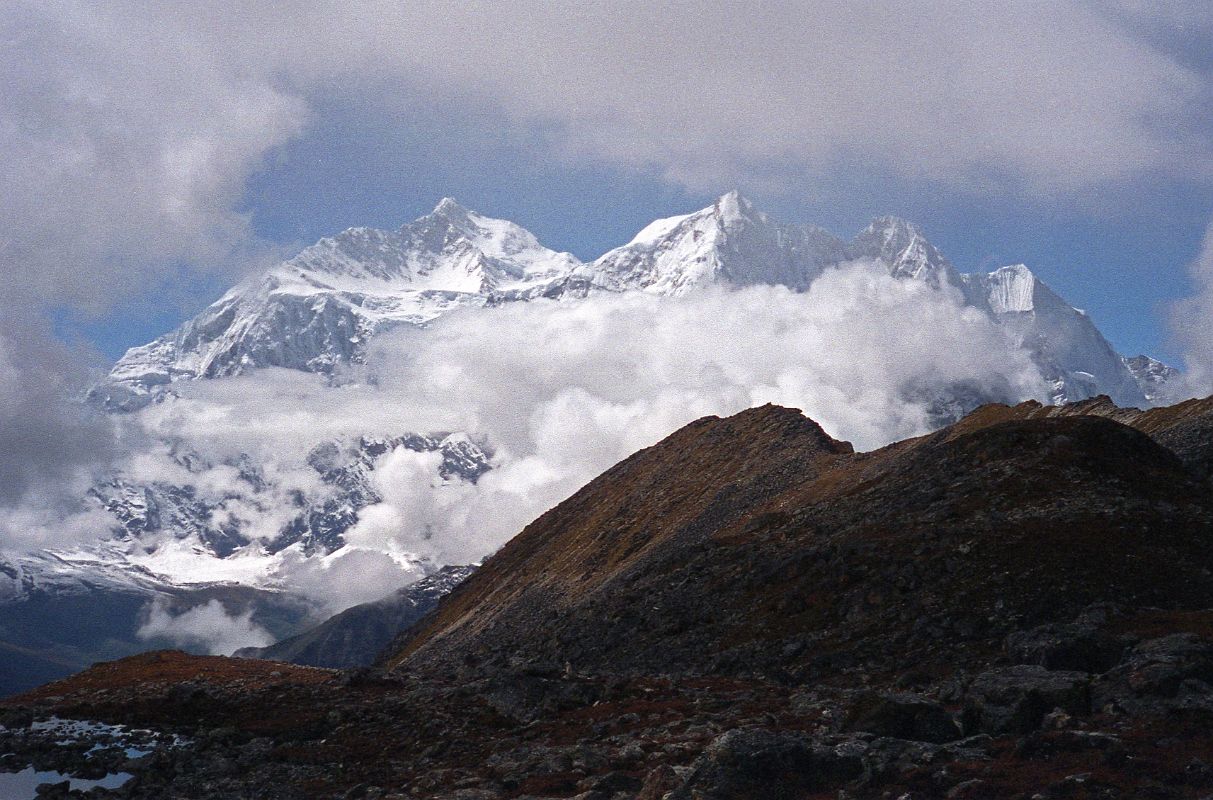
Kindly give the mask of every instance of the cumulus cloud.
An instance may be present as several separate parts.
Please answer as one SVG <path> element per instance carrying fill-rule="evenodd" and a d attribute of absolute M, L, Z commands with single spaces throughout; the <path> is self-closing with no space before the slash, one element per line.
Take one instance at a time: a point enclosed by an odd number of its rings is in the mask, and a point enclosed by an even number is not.
<path fill-rule="evenodd" d="M 268 149 L 298 132 L 307 114 L 303 100 L 275 88 L 268 73 L 229 61 L 220 41 L 205 41 L 183 29 L 184 19 L 164 27 L 159 16 L 132 5 L 99 6 L 67 0 L 34 3 L 17 0 L 0 16 L 0 146 L 7 155 L 0 165 L 0 263 L 33 297 L 92 310 L 147 288 L 147 279 L 171 273 L 185 259 L 200 265 L 226 262 L 234 250 L 247 257 L 247 220 L 235 210 L 247 176 Z"/>
<path fill-rule="evenodd" d="M 79 355 L 55 339 L 43 320 L 32 314 L 0 306 L 0 508 L 21 503 L 37 506 L 53 505 L 64 497 L 78 496 L 91 476 L 91 468 L 106 462 L 115 449 L 111 423 L 74 402 L 88 378 Z"/>
<path fill-rule="evenodd" d="M 1189 267 L 1193 291 L 1192 295 L 1176 303 L 1171 310 L 1170 321 L 1173 333 L 1183 349 L 1186 369 L 1180 386 L 1175 393 L 1175 397 L 1213 395 L 1213 338 L 1210 334 L 1213 329 L 1213 221 L 1206 231 L 1199 254 Z"/>
<path fill-rule="evenodd" d="M 277 566 L 276 579 L 338 608 L 387 593 L 436 565 L 479 561 L 539 515 L 610 466 L 700 416 L 730 414 L 767 401 L 800 408 L 832 434 L 865 449 L 929 430 L 937 423 L 938 401 L 954 393 L 1010 401 L 1046 395 L 1046 386 L 1026 354 L 981 312 L 964 305 L 955 291 L 892 278 L 873 265 L 855 264 L 825 272 L 805 294 L 774 287 L 706 291 L 679 299 L 637 294 L 600 296 L 574 302 L 541 301 L 453 313 L 429 327 L 381 335 L 365 367 L 355 368 L 335 386 L 315 375 L 279 370 L 180 385 L 180 395 L 126 419 L 151 438 L 173 438 L 216 460 L 244 452 L 271 465 L 286 486 L 307 480 L 306 453 L 328 437 L 462 431 L 485 437 L 495 450 L 495 467 L 473 484 L 439 477 L 440 455 L 399 449 L 380 457 L 372 477 L 382 502 L 362 510 L 344 549 L 322 559 L 287 556 Z"/>
<path fill-rule="evenodd" d="M 761 4 L 690 4 L 676 0 L 554 6 L 529 0 L 454 5 L 438 0 L 204 4 L 17 0 L 0 19 L 0 146 L 8 156 L 0 166 L 0 260 L 41 298 L 95 308 L 145 287 L 147 276 L 174 272 L 182 262 L 232 266 L 248 257 L 253 242 L 240 204 L 247 179 L 276 147 L 306 132 L 318 96 L 333 92 L 379 97 L 388 106 L 402 95 L 457 109 L 493 109 L 564 157 L 657 168 L 672 180 L 699 187 L 865 164 L 917 179 L 985 187 L 991 177 L 1037 195 L 1156 173 L 1206 180 L 1210 177 L 1207 78 L 1152 40 L 1138 38 L 1134 3 L 1117 15 L 1080 0 L 1045 3 L 841 3 L 801 0 Z M 1186 20 L 1196 5 L 1174 3 L 1170 15 Z"/>
<path fill-rule="evenodd" d="M 386 536 L 379 544 L 388 550 L 369 549 L 359 544 L 352 544 L 328 556 L 306 557 L 294 551 L 287 551 L 274 569 L 272 579 L 311 600 L 327 614 L 331 615 L 357 604 L 378 600 L 399 588 L 413 583 L 427 574 L 426 566 L 416 554 L 402 552 L 402 547 L 419 537 L 399 534 L 406 530 L 416 530 L 406 523 L 392 530 L 391 541 Z M 472 563 L 472 559 L 464 559 L 458 563 Z"/>
<path fill-rule="evenodd" d="M 146 610 L 147 618 L 137 631 L 138 638 L 144 641 L 166 641 L 187 650 L 218 655 L 229 655 L 242 647 L 262 647 L 274 643 L 274 636 L 252 621 L 252 609 L 236 614 L 229 613 L 217 598 L 175 614 L 167 600 L 157 599 Z"/>

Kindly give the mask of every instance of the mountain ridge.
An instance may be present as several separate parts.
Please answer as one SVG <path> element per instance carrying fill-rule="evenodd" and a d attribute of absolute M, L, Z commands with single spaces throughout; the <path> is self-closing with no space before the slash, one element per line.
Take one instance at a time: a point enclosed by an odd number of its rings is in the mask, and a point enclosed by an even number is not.
<path fill-rule="evenodd" d="M 781 285 L 802 292 L 827 268 L 855 260 L 877 262 L 893 277 L 961 290 L 966 302 L 988 314 L 1023 343 L 1054 387 L 1054 402 L 1068 402 L 1107 392 L 1123 405 L 1144 405 L 1173 376 L 1167 367 L 1133 372 L 1085 315 L 1069 306 L 1023 265 L 962 276 L 913 224 L 895 217 L 877 217 L 848 243 L 817 226 L 779 223 L 734 190 L 697 212 L 654 221 L 628 242 L 588 263 L 544 247 L 533 234 L 516 224 L 479 215 L 445 197 L 432 212 L 393 231 L 354 227 L 302 250 L 300 254 L 239 285 L 175 331 L 125 353 L 89 397 L 112 410 L 133 410 L 153 401 L 176 380 L 229 376 L 259 367 L 276 366 L 327 374 L 343 364 L 362 362 L 368 342 L 378 333 L 402 325 L 423 327 L 454 309 L 491 306 L 540 298 L 577 300 L 592 294 L 640 291 L 677 297 L 709 285 Z M 1039 306 L 1011 308 L 1010 299 L 1024 305 L 1023 285 L 1029 299 L 1039 294 Z"/>
<path fill-rule="evenodd" d="M 766 405 L 728 418 L 704 418 L 622 462 L 526 528 L 486 562 L 382 661 L 386 668 L 448 670 L 455 664 L 503 664 L 520 655 L 569 663 L 588 673 L 610 664 L 613 671 L 662 671 L 714 672 L 736 662 L 752 669 L 791 669 L 780 649 L 794 645 L 777 625 L 769 630 L 726 609 L 762 607 L 769 614 L 794 591 L 772 577 L 801 551 L 815 554 L 801 568 L 838 587 L 834 596 L 823 595 L 806 583 L 796 618 L 811 626 L 832 624 L 837 647 L 847 648 L 843 634 L 907 624 L 845 589 L 853 580 L 830 573 L 839 546 L 854 563 L 874 563 L 924 547 L 937 552 L 943 531 L 959 526 L 994 559 L 981 569 L 1033 572 L 1033 536 L 1074 549 L 1052 556 L 1083 579 L 1085 603 L 1171 591 L 1138 579 L 1123 558 L 1150 560 L 1150 575 L 1193 568 L 1192 587 L 1213 550 L 1182 567 L 1163 549 L 1143 553 L 1136 519 L 1154 513 L 1131 498 L 1175 492 L 1175 537 L 1213 530 L 1213 517 L 1185 506 L 1209 503 L 1209 455 L 1213 450 L 1213 400 L 1154 410 L 1118 409 L 1107 397 L 1059 408 L 1034 403 L 980 408 L 953 426 L 869 452 L 854 453 L 846 443 L 822 440 L 799 412 Z M 1008 614 L 1041 615 L 1033 594 L 981 588 L 997 574 L 938 573 L 933 591 L 966 599 L 960 610 L 922 606 L 915 614 L 967 615 L 980 631 Z M 1089 513 L 1070 504 L 1080 491 L 1089 493 L 1095 508 L 1113 508 L 1122 518 L 1109 522 L 1102 510 Z M 688 475 L 677 468 L 687 451 L 696 454 L 696 470 Z M 580 625 L 596 629 L 592 641 L 576 633 Z M 1184 547 L 1213 547 L 1197 537 Z M 998 613 L 991 605 L 995 596 L 1006 606 Z M 996 538 L 1011 528 L 1015 541 Z M 1118 588 L 1099 586 L 1095 574 Z"/>
<path fill-rule="evenodd" d="M 0 703 L 0 742 L 14 763 L 42 763 L 56 749 L 33 720 L 51 715 L 152 729 L 173 740 L 147 761 L 117 761 L 137 776 L 122 791 L 127 798 L 267 797 L 584 798 L 588 800 L 756 800 L 773 797 L 935 798 L 1128 797 L 1199 800 L 1213 785 L 1201 755 L 1213 748 L 1213 483 L 1205 466 L 1213 453 L 1213 398 L 1150 410 L 1117 408 L 1103 397 L 1066 407 L 989 405 L 938 431 L 858 454 L 795 410 L 766 405 L 725 418 L 704 417 L 615 465 L 513 538 L 386 654 L 381 669 L 338 671 L 159 651 L 108 663 Z M 55 768 L 92 769 L 108 740 L 88 732 Z"/>

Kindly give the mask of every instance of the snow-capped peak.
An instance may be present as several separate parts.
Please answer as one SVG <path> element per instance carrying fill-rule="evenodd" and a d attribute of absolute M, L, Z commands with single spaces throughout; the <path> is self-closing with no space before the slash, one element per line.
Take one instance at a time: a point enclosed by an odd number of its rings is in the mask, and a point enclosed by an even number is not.
<path fill-rule="evenodd" d="M 742 196 L 738 190 L 734 189 L 718 198 L 713 205 L 713 211 L 724 225 L 734 224 L 750 217 L 755 213 L 753 205 L 748 199 Z"/>
<path fill-rule="evenodd" d="M 453 217 L 467 216 L 471 212 L 451 197 L 443 197 L 435 207 L 431 214 Z"/>
<path fill-rule="evenodd" d="M 326 237 L 272 271 L 283 291 L 296 291 L 301 285 L 323 290 L 360 291 L 377 288 L 372 284 L 387 284 L 394 290 L 419 289 L 479 293 L 499 288 L 512 282 L 549 277 L 574 270 L 580 263 L 568 253 L 558 253 L 541 245 L 532 233 L 514 223 L 481 215 L 464 207 L 451 198 L 444 198 L 432 212 L 393 231 L 362 227 L 350 228 L 335 236 Z"/>
<path fill-rule="evenodd" d="M 680 295 L 705 285 L 720 283 L 733 285 L 778 284 L 804 290 L 826 265 L 844 260 L 844 243 L 816 227 L 779 224 L 757 209 L 750 201 L 735 190 L 716 198 L 710 206 L 689 214 L 657 220 L 641 230 L 628 244 L 607 253 L 593 263 L 601 284 L 615 289 L 638 289 L 656 294 Z"/>
<path fill-rule="evenodd" d="M 154 398 L 159 390 L 178 378 L 233 376 L 250 368 L 274 366 L 328 373 L 339 363 L 360 362 L 369 339 L 379 330 L 401 324 L 422 325 L 456 307 L 486 305 L 503 294 L 520 299 L 551 292 L 583 267 L 575 257 L 543 247 L 532 233 L 513 223 L 480 215 L 445 197 L 434 211 L 393 231 L 358 226 L 325 238 L 258 277 L 242 283 L 177 330 L 149 344 L 129 350 L 112 370 L 110 383 L 92 393 L 111 408 L 137 408 Z"/>
<path fill-rule="evenodd" d="M 1035 295 L 1038 282 L 1036 276 L 1026 265 L 1018 264 L 1002 267 L 988 274 L 988 289 L 986 297 L 992 311 L 996 314 L 1021 313 L 1033 311 L 1035 306 Z"/>
<path fill-rule="evenodd" d="M 945 257 L 927 240 L 918 227 L 896 216 L 885 216 L 874 219 L 850 244 L 848 252 L 853 259 L 871 259 L 884 263 L 893 277 L 926 280 L 934 285 L 957 284 L 959 276 Z"/>
<path fill-rule="evenodd" d="M 668 240 L 673 236 L 685 234 L 689 228 L 696 241 L 706 234 L 717 234 L 749 221 L 768 223 L 766 215 L 754 210 L 753 204 L 735 189 L 717 198 L 711 205 L 693 213 L 658 219 L 641 229 L 623 248 L 668 247 Z"/>
<path fill-rule="evenodd" d="M 900 217 L 889 215 L 885 215 L 873 219 L 860 235 L 878 237 L 884 246 L 893 251 L 900 251 L 910 244 L 913 239 L 922 235 L 921 230 L 914 224 Z"/>
<path fill-rule="evenodd" d="M 1022 263 L 1002 267 L 991 272 L 961 276 L 961 288 L 969 304 L 987 310 L 1009 334 L 1031 352 L 1042 373 L 1054 386 L 1053 401 L 1068 402 L 1106 393 L 1120 406 L 1142 406 L 1146 399 L 1134 376 L 1086 314 L 1071 306 Z"/>
<path fill-rule="evenodd" d="M 590 292 L 635 290 L 677 296 L 707 285 L 780 285 L 803 291 L 828 267 L 852 260 L 875 261 L 893 277 L 961 288 L 969 304 L 990 314 L 1035 350 L 1044 373 L 1058 385 L 1058 400 L 1075 400 L 1097 391 L 1111 394 L 1122 406 L 1144 402 L 1132 376 L 1088 318 L 1067 304 L 1020 263 L 990 273 L 961 277 L 916 225 L 894 216 L 877 217 L 848 244 L 817 226 L 780 224 L 734 189 L 695 212 L 653 221 L 626 244 L 587 264 L 547 248 L 522 226 L 471 211 L 447 196 L 431 212 L 390 232 L 361 226 L 324 239 L 259 278 L 237 287 L 179 330 L 126 354 L 95 395 L 112 407 L 138 407 L 178 378 L 230 376 L 254 367 L 277 366 L 326 373 L 340 363 L 359 362 L 372 335 L 394 325 L 421 325 L 456 308 L 544 298 L 581 297 Z"/>
<path fill-rule="evenodd" d="M 1126 357 L 1122 359 L 1126 367 L 1134 377 L 1146 398 L 1153 405 L 1163 405 L 1177 401 L 1183 395 L 1175 396 L 1175 385 L 1170 383 L 1179 379 L 1181 374 L 1178 370 L 1165 363 L 1142 354 L 1134 357 Z"/>

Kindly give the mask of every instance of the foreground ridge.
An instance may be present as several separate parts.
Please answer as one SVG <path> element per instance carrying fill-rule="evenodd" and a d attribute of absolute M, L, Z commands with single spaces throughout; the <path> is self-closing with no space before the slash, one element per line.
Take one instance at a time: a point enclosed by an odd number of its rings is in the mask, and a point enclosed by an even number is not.
<path fill-rule="evenodd" d="M 984 406 L 948 429 L 860 454 L 794 410 L 765 405 L 727 418 L 704 417 L 612 468 L 523 530 L 382 654 L 378 670 L 334 672 L 257 661 L 152 654 L 103 665 L 6 702 L 3 747 L 17 755 L 52 752 L 27 721 L 48 713 L 175 730 L 190 742 L 125 767 L 135 774 L 123 797 L 637 798 L 894 797 L 1203 797 L 1213 790 L 1213 771 L 1201 759 L 1213 746 L 1213 523 L 1213 398 L 1142 412 L 1100 398 L 1068 406 Z"/>

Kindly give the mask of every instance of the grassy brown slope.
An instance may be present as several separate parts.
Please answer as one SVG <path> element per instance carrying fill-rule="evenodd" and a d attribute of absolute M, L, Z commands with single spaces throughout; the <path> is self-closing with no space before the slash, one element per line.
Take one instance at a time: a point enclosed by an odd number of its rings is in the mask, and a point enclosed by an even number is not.
<path fill-rule="evenodd" d="M 1007 797 L 1147 797 L 1197 800 L 1213 789 L 1213 771 L 1205 766 L 1213 728 L 1213 495 L 1195 465 L 1108 414 L 1050 413 L 1026 407 L 988 407 L 958 426 L 869 453 L 855 455 L 796 412 L 770 407 L 698 422 L 621 464 L 526 528 L 424 624 L 394 673 L 339 674 L 270 663 L 157 653 L 100 666 L 11 703 L 8 720 L 48 713 L 173 728 L 189 737 L 189 746 L 155 754 L 123 795 L 135 798 L 298 797 L 536 797 L 653 798 L 678 785 L 674 797 Z M 1010 664 L 1043 664 L 1010 646 L 1024 636 L 1082 660 L 1090 699 L 1009 732 L 983 729 L 983 715 L 1015 697 L 987 697 L 975 688 Z M 921 735 L 868 714 L 889 692 L 966 724 L 946 736 L 991 733 L 940 746 L 900 738 Z M 1150 417 L 1153 437 L 1200 429 L 1207 414 L 1191 410 Z M 1066 678 L 1037 666 L 1034 681 Z"/>
<path fill-rule="evenodd" d="M 1213 509 L 1208 490 L 1176 456 L 1142 433 L 1096 414 L 1038 415 L 1030 406 L 987 408 L 953 428 L 866 454 L 852 454 L 809 432 L 796 412 L 767 407 L 724 420 L 704 419 L 615 468 L 536 522 L 498 553 L 405 642 L 388 663 L 418 668 L 553 660 L 591 671 L 819 675 L 838 663 L 866 663 L 871 669 L 896 660 L 986 657 L 1014 626 L 1066 619 L 1093 602 L 1121 602 L 1175 608 L 1202 608 L 1213 591 Z"/>
<path fill-rule="evenodd" d="M 1119 408 L 1106 395 L 1062 406 L 1047 406 L 1031 401 L 1011 407 L 995 404 L 980 407 L 951 429 L 955 432 L 977 429 L 1002 421 L 1084 416 L 1095 416 L 1107 418 L 1141 431 L 1174 453 L 1201 477 L 1208 478 L 1213 475 L 1213 397 L 1187 400 L 1171 406 L 1147 409 Z"/>
<path fill-rule="evenodd" d="M 509 609 L 524 598 L 563 605 L 602 587 L 626 567 L 636 563 L 712 509 L 719 513 L 710 530 L 736 523 L 739 518 L 751 515 L 753 499 L 779 492 L 819 472 L 828 464 L 854 452 L 850 444 L 832 439 L 819 426 L 796 411 L 767 405 L 724 419 L 709 417 L 693 422 L 653 447 L 640 451 L 609 470 L 523 530 L 443 602 L 431 622 L 412 635 L 388 662 L 390 667 L 439 638 L 470 637 L 497 621 L 495 611 Z M 744 496 L 728 497 L 744 483 Z"/>

